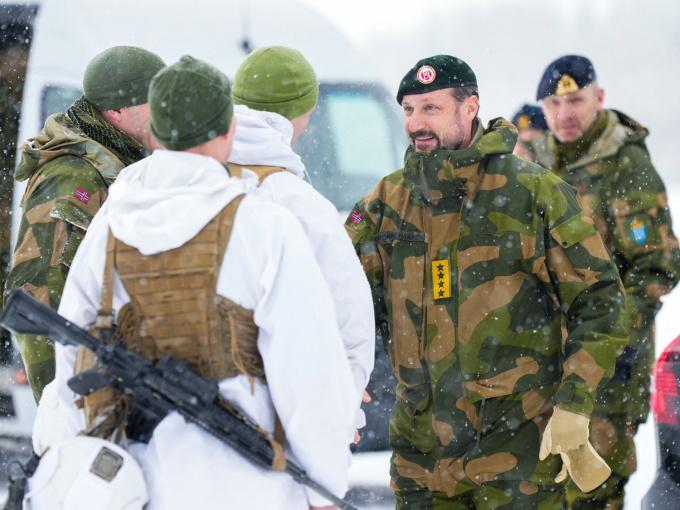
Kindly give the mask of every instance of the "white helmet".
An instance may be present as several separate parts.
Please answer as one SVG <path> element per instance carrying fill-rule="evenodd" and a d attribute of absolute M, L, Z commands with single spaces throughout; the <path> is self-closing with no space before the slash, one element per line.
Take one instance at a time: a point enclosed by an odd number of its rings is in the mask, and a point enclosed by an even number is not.
<path fill-rule="evenodd" d="M 29 480 L 23 506 L 24 510 L 141 510 L 148 500 L 148 494 L 141 467 L 129 453 L 114 443 L 102 439 L 84 436 L 78 436 L 49 448 L 42 457 L 35 473 Z"/>

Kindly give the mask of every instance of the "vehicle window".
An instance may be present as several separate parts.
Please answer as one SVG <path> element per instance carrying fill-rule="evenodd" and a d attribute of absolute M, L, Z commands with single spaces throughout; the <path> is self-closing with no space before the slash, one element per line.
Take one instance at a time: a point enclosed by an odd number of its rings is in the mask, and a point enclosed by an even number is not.
<path fill-rule="evenodd" d="M 49 116 L 58 113 L 65 112 L 82 94 L 82 90 L 75 88 L 48 85 L 43 90 L 41 113 L 42 125 Z"/>
<path fill-rule="evenodd" d="M 325 196 L 342 212 L 347 211 L 376 186 L 380 179 L 402 167 L 407 142 L 401 130 L 401 120 L 391 102 L 395 100 L 380 88 L 354 88 L 341 85 L 335 86 L 327 85 L 320 89 L 320 97 L 307 129 L 293 147 L 303 160 L 315 188 Z"/>

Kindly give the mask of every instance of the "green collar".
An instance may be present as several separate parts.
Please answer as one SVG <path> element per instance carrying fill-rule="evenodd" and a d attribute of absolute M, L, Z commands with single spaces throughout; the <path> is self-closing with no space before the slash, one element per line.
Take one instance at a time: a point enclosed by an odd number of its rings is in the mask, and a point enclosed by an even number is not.
<path fill-rule="evenodd" d="M 648 134 L 648 130 L 638 123 L 624 114 L 615 110 L 603 110 L 598 117 L 594 126 L 578 141 L 571 144 L 559 144 L 551 133 L 547 133 L 534 138 L 530 143 L 530 150 L 535 162 L 548 169 L 558 172 L 568 171 L 598 162 L 603 159 L 616 155 L 623 146 L 630 143 L 642 143 Z M 578 146 L 578 150 L 571 154 L 566 154 L 562 151 L 569 152 L 571 146 Z M 558 162 L 558 157 L 562 158 L 564 153 L 567 157 L 567 161 Z M 597 129 L 601 119 L 604 120 L 602 129 Z"/>
<path fill-rule="evenodd" d="M 423 197 L 428 203 L 448 194 L 454 194 L 458 189 L 473 195 L 483 176 L 483 167 L 480 163 L 484 157 L 511 153 L 517 141 L 517 131 L 514 125 L 502 118 L 497 118 L 490 121 L 485 131 L 480 119 L 476 118 L 473 125 L 474 133 L 471 143 L 466 149 L 453 151 L 443 150 L 437 150 L 430 153 L 414 152 L 410 146 L 405 157 L 404 177 L 421 188 Z"/>

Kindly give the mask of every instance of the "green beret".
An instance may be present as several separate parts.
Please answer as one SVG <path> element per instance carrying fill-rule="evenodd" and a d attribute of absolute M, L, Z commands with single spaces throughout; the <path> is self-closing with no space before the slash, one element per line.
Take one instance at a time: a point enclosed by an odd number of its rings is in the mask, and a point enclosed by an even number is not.
<path fill-rule="evenodd" d="M 221 71 L 206 63 L 189 56 L 183 56 L 179 62 L 162 70 L 152 80 L 149 92 L 150 126 L 153 135 L 166 149 L 182 151 L 199 145 L 228 133 L 233 115 L 233 105 L 229 80 Z"/>
<path fill-rule="evenodd" d="M 447 55 L 437 55 L 419 61 L 406 75 L 402 80 L 397 95 L 397 101 L 401 106 L 404 95 L 421 94 L 442 89 L 477 85 L 476 76 L 470 67 L 461 59 Z"/>
<path fill-rule="evenodd" d="M 83 79 L 84 97 L 100 111 L 120 109 L 148 103 L 148 93 L 151 80 L 157 72 L 166 67 L 165 63 L 158 55 L 138 47 L 126 46 L 119 46 L 108 49 L 96 56 L 87 66 Z"/>
<path fill-rule="evenodd" d="M 313 68 L 299 51 L 281 46 L 262 47 L 253 52 L 246 58 L 237 71 L 234 80 L 233 92 L 234 102 L 256 110 L 278 113 L 290 120 L 305 114 L 315 106 L 318 98 L 318 81 Z"/>

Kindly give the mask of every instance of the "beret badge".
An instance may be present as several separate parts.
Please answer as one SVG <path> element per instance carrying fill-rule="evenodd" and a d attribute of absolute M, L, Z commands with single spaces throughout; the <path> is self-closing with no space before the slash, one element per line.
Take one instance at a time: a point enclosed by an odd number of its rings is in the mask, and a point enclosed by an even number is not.
<path fill-rule="evenodd" d="M 557 86 L 556 93 L 558 95 L 564 95 L 578 91 L 579 87 L 576 82 L 572 77 L 565 73 L 560 79 Z"/>
<path fill-rule="evenodd" d="M 422 66 L 417 73 L 417 77 L 420 82 L 424 84 L 429 84 L 433 82 L 436 76 L 436 73 L 433 67 L 429 66 Z"/>

